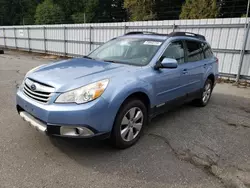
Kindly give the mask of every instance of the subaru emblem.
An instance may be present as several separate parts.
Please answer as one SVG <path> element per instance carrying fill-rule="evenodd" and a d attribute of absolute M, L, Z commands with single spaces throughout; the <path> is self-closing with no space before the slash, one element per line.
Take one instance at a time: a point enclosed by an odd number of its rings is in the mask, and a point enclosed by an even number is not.
<path fill-rule="evenodd" d="M 31 85 L 31 90 L 34 91 L 36 90 L 36 85 L 34 84 Z"/>

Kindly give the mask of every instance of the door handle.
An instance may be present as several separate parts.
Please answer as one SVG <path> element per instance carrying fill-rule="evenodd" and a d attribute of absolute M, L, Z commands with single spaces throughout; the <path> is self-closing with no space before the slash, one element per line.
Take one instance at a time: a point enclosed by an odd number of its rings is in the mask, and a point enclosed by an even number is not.
<path fill-rule="evenodd" d="M 187 68 L 186 70 L 185 68 L 183 71 L 183 74 L 187 74 L 188 72 Z"/>

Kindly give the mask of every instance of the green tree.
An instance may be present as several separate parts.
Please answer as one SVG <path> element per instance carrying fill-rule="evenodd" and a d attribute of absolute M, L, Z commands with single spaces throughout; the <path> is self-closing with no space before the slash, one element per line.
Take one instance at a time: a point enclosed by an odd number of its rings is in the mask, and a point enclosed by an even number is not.
<path fill-rule="evenodd" d="M 21 24 L 27 25 L 31 25 L 35 23 L 35 19 L 34 17 L 36 12 L 36 8 L 38 4 L 36 1 L 32 0 L 22 0 L 23 2 L 21 9 L 22 7 L 21 13 L 22 17 L 21 15 Z"/>
<path fill-rule="evenodd" d="M 239 0 L 235 1 L 223 0 L 218 0 L 219 8 L 220 12 L 219 17 L 222 18 L 242 17 L 246 16 L 248 0 Z"/>
<path fill-rule="evenodd" d="M 68 23 L 82 23 L 84 22 L 84 18 L 83 15 L 85 7 L 87 0 L 54 0 L 54 4 L 55 3 L 60 6 L 63 12 L 64 12 L 65 18 L 65 22 Z"/>
<path fill-rule="evenodd" d="M 37 6 L 37 2 L 33 0 L 0 0 L 0 25 L 16 25 L 29 24 L 33 24 L 34 22 L 34 17 L 36 6 Z"/>
<path fill-rule="evenodd" d="M 10 25 L 11 23 L 11 16 L 9 16 L 13 13 L 10 10 L 10 5 L 9 7 L 10 3 L 7 1 L 9 0 L 0 0 L 0 25 Z"/>
<path fill-rule="evenodd" d="M 81 11 L 74 13 L 76 14 L 71 15 L 71 17 L 74 23 L 84 23 L 85 20 L 88 23 L 93 22 L 97 22 L 97 18 L 99 11 L 99 0 L 86 0 L 85 2 L 84 9 L 83 7 Z"/>
<path fill-rule="evenodd" d="M 83 12 L 79 12 L 74 14 L 71 16 L 71 17 L 74 23 L 83 23 L 87 21 L 86 18 L 86 14 Z"/>
<path fill-rule="evenodd" d="M 155 18 L 156 16 L 157 15 L 153 12 L 153 8 L 155 4 L 155 0 L 124 0 L 124 7 L 127 9 L 130 14 L 130 19 L 133 21 L 147 20 L 151 20 Z"/>
<path fill-rule="evenodd" d="M 87 0 L 87 2 L 86 2 L 84 11 L 86 15 L 86 22 L 90 23 L 91 22 L 96 22 L 97 14 L 98 14 L 99 0 Z"/>
<path fill-rule="evenodd" d="M 180 15 L 180 19 L 199 19 L 212 18 L 216 18 L 219 14 L 219 9 L 217 5 L 217 1 L 215 0 L 186 0 L 186 1 L 182 7 L 182 11 Z"/>
<path fill-rule="evenodd" d="M 158 13 L 157 14 L 157 20 L 168 20 L 179 19 L 180 14 L 181 12 L 181 8 L 185 0 L 155 0 L 154 12 Z"/>
<path fill-rule="evenodd" d="M 127 21 L 127 12 L 125 8 L 124 7 L 124 0 L 99 0 L 98 14 L 97 17 L 98 22 L 116 22 Z"/>
<path fill-rule="evenodd" d="M 52 0 L 45 0 L 45 1 L 37 6 L 36 10 L 35 19 L 35 23 L 38 24 L 59 24 L 64 22 L 64 14 L 61 8 L 56 4 L 54 4 Z"/>

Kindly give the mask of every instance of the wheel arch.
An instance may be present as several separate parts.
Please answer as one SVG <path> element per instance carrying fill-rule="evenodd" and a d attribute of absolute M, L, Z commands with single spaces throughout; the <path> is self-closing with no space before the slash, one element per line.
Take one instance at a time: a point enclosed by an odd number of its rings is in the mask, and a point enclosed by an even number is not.
<path fill-rule="evenodd" d="M 128 100 L 137 99 L 141 100 L 145 105 L 148 111 L 149 111 L 151 104 L 150 98 L 149 97 L 146 93 L 141 91 L 137 91 L 137 92 L 132 93 L 125 98 L 125 99 L 120 106 L 119 110 L 125 103 L 126 105 L 126 103 Z"/>
<path fill-rule="evenodd" d="M 123 106 L 124 105 L 130 100 L 134 99 L 138 99 L 142 101 L 145 105 L 147 109 L 147 112 L 150 113 L 151 105 L 151 101 L 149 95 L 145 92 L 141 90 L 137 90 L 132 92 L 125 96 L 123 101 L 120 101 L 119 106 L 117 106 L 117 110 L 115 112 L 114 121 L 114 123 L 120 110 Z"/>
<path fill-rule="evenodd" d="M 215 83 L 215 75 L 211 73 L 212 74 L 208 74 L 210 75 L 206 78 L 209 79 L 212 81 L 213 87 Z"/>

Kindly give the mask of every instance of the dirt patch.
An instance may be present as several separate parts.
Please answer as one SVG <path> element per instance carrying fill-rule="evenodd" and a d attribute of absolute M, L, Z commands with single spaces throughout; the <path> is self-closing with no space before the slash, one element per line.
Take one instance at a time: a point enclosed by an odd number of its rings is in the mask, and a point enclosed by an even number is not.
<path fill-rule="evenodd" d="M 203 149 L 203 146 L 196 146 L 194 147 L 192 152 L 190 149 L 184 150 L 178 150 L 173 147 L 170 143 L 168 139 L 168 138 L 162 136 L 157 134 L 149 134 L 149 136 L 151 136 L 155 138 L 160 139 L 165 142 L 174 154 L 179 160 L 182 160 L 190 163 L 197 167 L 202 169 L 207 173 L 211 174 L 210 171 L 211 167 L 214 165 L 216 165 L 219 159 L 219 155 L 215 153 L 212 149 L 207 149 L 205 146 Z"/>
<path fill-rule="evenodd" d="M 238 109 L 242 110 L 247 113 L 250 113 L 250 108 L 245 107 L 241 107 Z"/>
<path fill-rule="evenodd" d="M 60 59 L 60 56 L 52 55 L 46 55 L 41 57 L 44 59 Z"/>
<path fill-rule="evenodd" d="M 221 168 L 217 166 L 212 166 L 211 171 L 212 173 L 223 181 L 226 186 L 226 187 L 235 188 L 249 188 L 250 186 L 250 172 L 246 170 L 237 168 L 238 167 L 229 167 Z"/>
<path fill-rule="evenodd" d="M 250 81 L 246 80 L 241 80 L 237 83 L 236 84 L 235 79 L 227 78 L 220 77 L 219 79 L 218 77 L 217 83 L 221 83 L 224 84 L 222 83 L 233 84 L 235 86 L 237 86 L 239 88 L 249 88 L 250 86 Z"/>
<path fill-rule="evenodd" d="M 191 151 L 190 149 L 182 151 L 177 149 L 172 146 L 168 138 L 165 137 L 157 134 L 150 134 L 147 136 L 151 136 L 157 139 L 164 141 L 178 159 L 184 161 L 188 162 L 192 164 L 196 167 L 201 169 L 208 174 L 218 179 L 225 187 L 234 188 L 250 188 L 250 171 L 246 169 L 241 169 L 237 167 L 220 167 L 218 163 L 220 156 L 210 148 L 206 146 L 198 146 L 198 148 L 194 147 Z"/>
<path fill-rule="evenodd" d="M 242 122 L 241 124 L 240 117 L 238 116 L 234 117 L 234 115 L 230 116 L 229 118 L 227 117 L 216 115 L 215 116 L 216 118 L 227 125 L 231 127 L 240 128 L 240 127 L 245 128 L 250 128 L 250 127 L 249 123 L 248 125 L 247 122 Z"/>

